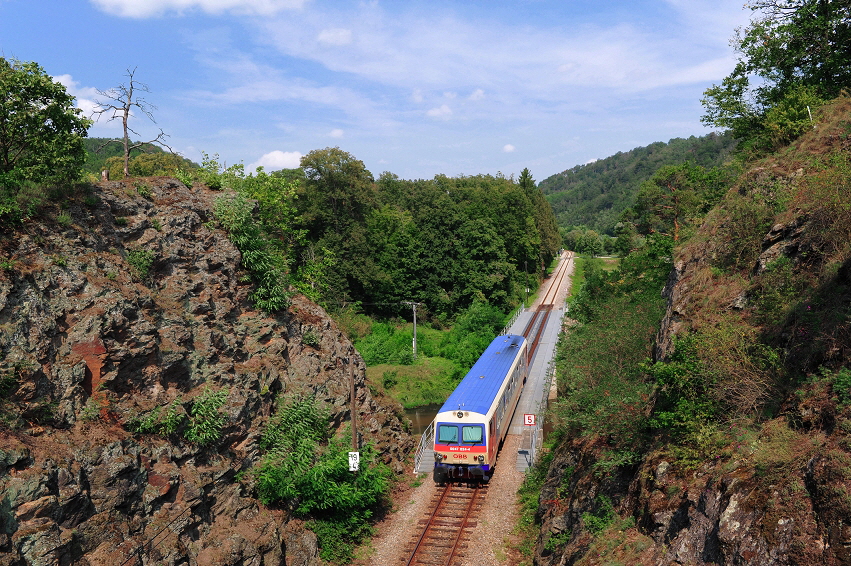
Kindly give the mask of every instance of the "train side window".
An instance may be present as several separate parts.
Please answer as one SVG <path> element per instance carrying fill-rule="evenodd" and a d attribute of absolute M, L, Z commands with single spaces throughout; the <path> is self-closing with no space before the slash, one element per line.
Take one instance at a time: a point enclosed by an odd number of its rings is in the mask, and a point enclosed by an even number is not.
<path fill-rule="evenodd" d="M 473 426 L 462 426 L 462 439 L 463 443 L 472 443 L 474 444 L 483 442 L 483 427 L 480 425 L 475 425 Z"/>
<path fill-rule="evenodd" d="M 458 427 L 454 425 L 447 425 L 441 424 L 438 428 L 438 442 L 446 444 L 451 443 L 458 443 Z"/>

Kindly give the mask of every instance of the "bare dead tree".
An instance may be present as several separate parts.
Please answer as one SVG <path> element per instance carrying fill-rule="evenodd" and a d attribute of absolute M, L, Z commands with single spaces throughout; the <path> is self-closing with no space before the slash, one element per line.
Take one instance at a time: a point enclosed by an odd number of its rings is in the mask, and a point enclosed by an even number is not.
<path fill-rule="evenodd" d="M 138 137 L 139 133 L 129 126 L 129 120 L 133 115 L 133 108 L 137 109 L 155 124 L 157 124 L 152 112 L 158 109 L 143 98 L 138 96 L 138 92 L 150 92 L 147 85 L 134 79 L 136 68 L 126 70 L 129 82 L 105 91 L 100 90 L 96 91 L 103 99 L 94 101 L 97 106 L 90 117 L 97 121 L 102 115 L 109 115 L 108 121 L 112 121 L 120 118 L 123 125 L 123 140 L 110 140 L 97 149 L 99 150 L 111 143 L 123 143 L 124 156 L 124 178 L 129 177 L 129 162 L 130 152 L 135 149 L 140 149 L 144 152 L 144 146 L 155 144 L 174 152 L 164 141 L 167 136 L 161 129 L 155 138 L 148 141 L 131 143 L 129 137 L 131 133 Z"/>

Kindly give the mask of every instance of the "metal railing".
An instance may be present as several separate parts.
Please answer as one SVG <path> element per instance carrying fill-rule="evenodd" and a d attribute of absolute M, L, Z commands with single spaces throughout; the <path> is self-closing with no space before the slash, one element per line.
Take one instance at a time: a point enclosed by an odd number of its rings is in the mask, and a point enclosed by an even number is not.
<path fill-rule="evenodd" d="M 414 459 L 414 464 L 413 469 L 415 475 L 421 473 L 420 466 L 425 451 L 433 449 L 434 431 L 434 421 L 423 431 Z"/>
<path fill-rule="evenodd" d="M 511 328 L 517 320 L 522 312 L 524 312 L 525 308 L 518 308 L 512 316 L 509 322 L 505 325 L 503 329 L 502 334 L 503 335 L 509 334 Z"/>

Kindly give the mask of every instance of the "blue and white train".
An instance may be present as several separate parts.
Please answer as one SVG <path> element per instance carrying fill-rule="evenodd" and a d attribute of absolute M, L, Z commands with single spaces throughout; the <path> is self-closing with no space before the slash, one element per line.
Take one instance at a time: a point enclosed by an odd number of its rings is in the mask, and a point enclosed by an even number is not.
<path fill-rule="evenodd" d="M 528 374 L 527 340 L 521 335 L 503 335 L 496 337 L 437 413 L 434 423 L 434 450 L 435 462 L 433 476 L 435 482 L 439 484 L 455 481 L 489 481 L 493 473 L 499 447 L 509 428 L 512 416 L 518 402 Z"/>

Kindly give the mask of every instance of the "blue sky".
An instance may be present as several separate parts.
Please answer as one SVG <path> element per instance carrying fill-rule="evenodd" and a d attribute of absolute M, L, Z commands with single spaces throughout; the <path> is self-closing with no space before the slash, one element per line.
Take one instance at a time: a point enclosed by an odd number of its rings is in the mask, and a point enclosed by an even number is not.
<path fill-rule="evenodd" d="M 314 149 L 337 146 L 362 160 L 375 177 L 386 170 L 408 179 L 488 173 L 517 174 L 527 166 L 537 181 L 574 166 L 649 143 L 710 132 L 700 122 L 702 92 L 731 72 L 736 58 L 728 40 L 751 16 L 739 0 L 435 0 L 334 1 L 313 0 L 0 0 L 0 56 L 38 62 L 77 97 L 79 106 L 89 112 L 99 89 L 105 90 L 127 81 L 127 68 L 136 68 L 136 79 L 150 87 L 144 98 L 155 107 L 156 126 L 138 116 L 133 126 L 148 140 L 162 127 L 172 148 L 198 162 L 202 151 L 219 154 L 223 161 L 273 169 L 298 166 L 298 157 Z M 102 120 L 89 131 L 91 136 L 119 136 L 119 125 Z"/>

